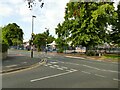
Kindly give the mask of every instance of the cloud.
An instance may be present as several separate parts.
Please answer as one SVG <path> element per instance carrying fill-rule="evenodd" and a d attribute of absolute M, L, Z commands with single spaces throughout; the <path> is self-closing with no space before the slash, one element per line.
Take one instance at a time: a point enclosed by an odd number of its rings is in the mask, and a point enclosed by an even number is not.
<path fill-rule="evenodd" d="M 5 5 L 0 4 L 0 13 L 1 11 L 0 16 L 5 16 L 3 17 L 11 15 L 13 11 L 10 7 L 8 7 Z"/>
<path fill-rule="evenodd" d="M 4 5 L 0 8 L 0 11 L 3 12 L 4 10 L 4 14 L 2 13 L 0 13 L 0 15 L 2 14 L 2 16 L 10 17 L 14 18 L 14 20 L 20 24 L 23 29 L 25 35 L 24 38 L 29 38 L 30 35 L 27 34 L 32 33 L 30 32 L 28 33 L 28 30 L 31 30 L 31 24 L 30 24 L 32 19 L 31 18 L 32 15 L 35 15 L 37 17 L 34 21 L 34 32 L 36 33 L 40 33 L 45 31 L 45 27 L 48 28 L 50 28 L 50 33 L 53 35 L 55 35 L 55 29 L 58 23 L 63 21 L 64 19 L 64 10 L 67 2 L 69 2 L 69 0 L 44 0 L 44 4 L 43 8 L 40 8 L 40 3 L 35 7 L 34 8 L 32 12 L 30 11 L 26 5 L 28 5 L 23 1 L 25 0 L 2 0 L 2 2 L 0 2 L 0 5 Z M 5 20 L 8 24 L 10 20 L 5 19 L 4 22 Z M 25 25 L 26 24 L 28 25 Z"/>
<path fill-rule="evenodd" d="M 22 16 L 30 16 L 31 14 L 31 12 L 25 4 L 22 4 L 19 8 L 19 9 L 18 13 Z"/>
<path fill-rule="evenodd" d="M 63 22 L 64 18 L 64 14 L 66 3 L 70 1 L 68 0 L 64 1 L 64 0 L 59 1 L 59 0 L 58 1 L 54 0 L 45 0 L 45 4 L 43 8 L 44 9 L 41 9 L 39 13 L 40 13 L 39 16 L 37 12 L 38 18 L 36 18 L 36 24 L 40 25 L 41 30 L 44 31 L 45 31 L 45 27 L 48 28 L 50 28 L 50 33 L 54 35 L 55 35 L 55 28 L 56 28 L 58 23 Z M 37 23 L 38 20 L 39 23 Z"/>

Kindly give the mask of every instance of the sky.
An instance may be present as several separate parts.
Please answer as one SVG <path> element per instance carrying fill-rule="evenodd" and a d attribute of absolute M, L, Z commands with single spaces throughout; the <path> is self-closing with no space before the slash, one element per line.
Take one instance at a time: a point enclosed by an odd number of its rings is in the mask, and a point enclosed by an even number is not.
<path fill-rule="evenodd" d="M 49 28 L 50 34 L 54 36 L 55 37 L 57 37 L 57 35 L 55 35 L 55 28 L 57 27 L 58 23 L 62 23 L 64 20 L 64 15 L 66 4 L 70 1 L 68 0 L 42 0 L 42 2 L 38 2 L 34 8 L 35 9 L 31 10 L 28 7 L 26 2 L 25 1 L 25 0 L 0 0 L 0 27 L 6 25 L 10 23 L 17 23 L 23 31 L 24 33 L 24 41 L 28 41 L 31 37 L 32 29 L 32 15 L 34 15 L 37 17 L 35 18 L 34 19 L 34 32 L 35 34 L 42 33 L 47 30 L 44 28 Z M 114 4 L 116 8 L 117 4 L 120 0 L 114 0 L 115 4 Z M 43 1 L 44 3 L 44 4 L 43 8 L 40 8 L 40 6 Z"/>

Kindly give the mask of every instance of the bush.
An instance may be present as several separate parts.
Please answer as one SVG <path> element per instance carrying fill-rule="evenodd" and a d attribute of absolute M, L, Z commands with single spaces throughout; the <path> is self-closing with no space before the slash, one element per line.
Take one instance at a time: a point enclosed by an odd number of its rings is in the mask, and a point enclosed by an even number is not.
<path fill-rule="evenodd" d="M 63 53 L 64 50 L 63 49 L 59 49 L 58 51 L 57 49 L 57 53 Z"/>
<path fill-rule="evenodd" d="M 2 43 L 2 53 L 7 52 L 8 48 L 9 48 L 8 45 L 9 44 Z"/>
<path fill-rule="evenodd" d="M 89 51 L 85 54 L 88 56 L 95 56 L 97 54 L 93 51 Z"/>

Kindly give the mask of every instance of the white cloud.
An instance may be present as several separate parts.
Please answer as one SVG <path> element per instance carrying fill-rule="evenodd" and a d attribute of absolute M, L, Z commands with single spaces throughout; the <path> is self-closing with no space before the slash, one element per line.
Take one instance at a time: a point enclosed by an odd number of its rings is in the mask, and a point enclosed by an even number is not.
<path fill-rule="evenodd" d="M 35 25 L 34 26 L 34 32 L 39 33 L 45 31 L 45 27 L 50 28 L 50 33 L 53 35 L 55 35 L 55 29 L 54 29 L 57 25 L 58 23 L 63 21 L 64 19 L 64 10 L 67 2 L 69 2 L 69 0 L 44 0 L 44 4 L 43 8 L 40 8 L 40 4 L 35 8 L 33 12 L 37 17 L 34 21 Z M 32 13 L 28 8 L 25 3 L 24 0 L 2 0 L 2 2 L 0 2 L 0 5 L 4 5 L 0 8 L 0 12 L 4 12 L 4 14 L 2 13 L 0 13 L 1 16 L 1 14 L 6 15 L 11 17 L 12 14 L 12 17 L 15 16 L 14 18 L 15 18 L 16 22 L 20 20 L 21 26 L 23 29 L 25 34 L 24 38 L 29 38 L 28 32 L 27 30 L 31 29 L 31 26 L 28 27 L 22 24 L 25 23 L 23 24 L 27 23 L 31 23 L 32 18 L 31 20 Z M 15 17 L 17 16 L 18 17 L 20 18 L 16 18 Z"/>
<path fill-rule="evenodd" d="M 51 32 L 54 36 L 55 34 L 55 29 L 58 23 L 63 22 L 64 18 L 64 14 L 66 3 L 70 1 L 69 0 L 63 1 L 65 0 L 57 0 L 59 1 L 53 0 L 45 0 L 45 4 L 42 10 L 41 9 L 41 14 L 39 18 L 39 22 L 41 22 L 40 26 L 41 24 L 42 26 L 41 25 L 42 30 L 46 30 L 44 29 L 45 27 L 50 28 L 50 34 Z"/>
<path fill-rule="evenodd" d="M 20 20 L 27 23 L 31 23 L 31 17 L 24 17 Z"/>
<path fill-rule="evenodd" d="M 26 4 L 24 4 L 20 6 L 19 9 L 18 13 L 23 16 L 28 16 L 32 13 L 31 12 L 25 5 Z"/>
<path fill-rule="evenodd" d="M 13 11 L 11 8 L 7 7 L 1 5 L 0 10 L 0 16 L 5 16 L 3 17 L 11 15 Z"/>

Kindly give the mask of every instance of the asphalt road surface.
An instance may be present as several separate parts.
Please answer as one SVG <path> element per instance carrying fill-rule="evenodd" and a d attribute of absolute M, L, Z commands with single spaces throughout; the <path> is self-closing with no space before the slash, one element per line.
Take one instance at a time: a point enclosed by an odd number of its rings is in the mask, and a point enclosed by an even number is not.
<path fill-rule="evenodd" d="M 48 55 L 37 53 L 35 53 L 34 57 L 46 57 L 48 61 L 47 64 L 28 70 L 12 73 L 8 74 L 4 74 L 2 77 L 2 84 L 3 88 L 118 88 L 120 80 L 118 77 L 118 75 L 120 72 L 118 70 L 118 65 L 117 63 L 105 62 L 89 60 L 86 60 L 82 58 L 79 58 L 67 57 L 60 55 Z M 26 51 L 24 54 L 24 55 L 28 55 Z M 21 53 L 22 55 L 22 52 Z"/>

